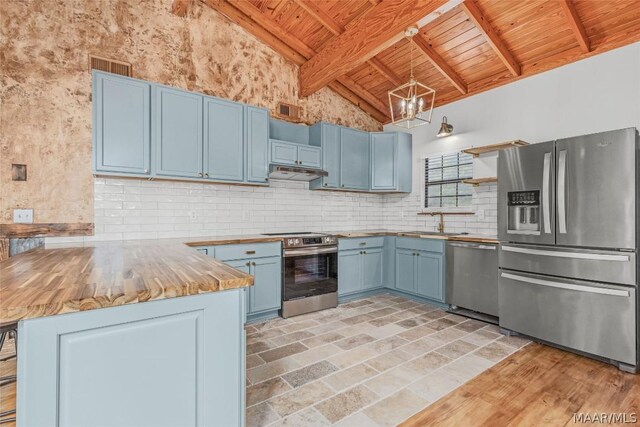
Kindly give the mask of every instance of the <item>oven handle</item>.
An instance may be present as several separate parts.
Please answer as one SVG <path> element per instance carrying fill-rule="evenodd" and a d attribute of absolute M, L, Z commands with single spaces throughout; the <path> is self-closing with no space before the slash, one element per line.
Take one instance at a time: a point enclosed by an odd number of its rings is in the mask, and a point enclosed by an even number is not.
<path fill-rule="evenodd" d="M 322 254 L 337 253 L 337 247 L 332 247 L 310 248 L 292 250 L 284 250 L 284 258 L 289 257 L 311 255 Z"/>

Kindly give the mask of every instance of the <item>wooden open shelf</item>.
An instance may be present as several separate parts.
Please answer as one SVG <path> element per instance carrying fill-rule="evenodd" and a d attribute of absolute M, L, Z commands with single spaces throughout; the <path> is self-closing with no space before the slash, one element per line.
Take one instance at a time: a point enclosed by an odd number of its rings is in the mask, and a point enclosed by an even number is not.
<path fill-rule="evenodd" d="M 497 177 L 487 177 L 483 178 L 478 178 L 466 179 L 462 181 L 467 184 L 472 184 L 473 186 L 477 186 L 481 184 L 497 182 Z"/>
<path fill-rule="evenodd" d="M 529 145 L 527 142 L 520 140 L 515 140 L 502 143 L 470 148 L 462 150 L 464 153 L 471 154 L 475 157 L 477 157 L 483 154 L 504 149 Z"/>

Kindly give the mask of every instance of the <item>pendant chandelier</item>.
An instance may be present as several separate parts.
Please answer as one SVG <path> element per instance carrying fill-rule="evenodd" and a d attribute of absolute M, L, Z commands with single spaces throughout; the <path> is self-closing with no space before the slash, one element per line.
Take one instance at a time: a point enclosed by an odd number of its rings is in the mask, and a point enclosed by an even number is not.
<path fill-rule="evenodd" d="M 410 27 L 405 31 L 405 35 L 410 44 L 410 55 L 411 60 L 410 67 L 410 81 L 388 92 L 389 104 L 391 115 L 392 124 L 410 129 L 430 123 L 432 114 L 435 97 L 435 90 L 419 82 L 414 78 L 413 71 L 413 43 L 412 39 L 418 32 L 418 27 Z"/>

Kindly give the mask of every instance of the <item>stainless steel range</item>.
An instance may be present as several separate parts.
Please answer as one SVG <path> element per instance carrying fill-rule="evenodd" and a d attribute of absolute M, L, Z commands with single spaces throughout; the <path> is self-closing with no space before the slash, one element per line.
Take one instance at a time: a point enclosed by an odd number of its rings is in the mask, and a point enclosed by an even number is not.
<path fill-rule="evenodd" d="M 301 232 L 299 233 L 277 234 L 269 234 L 283 237 L 283 286 L 282 317 L 289 317 L 320 310 L 336 307 L 338 303 L 337 292 L 337 237 L 325 234 Z"/>

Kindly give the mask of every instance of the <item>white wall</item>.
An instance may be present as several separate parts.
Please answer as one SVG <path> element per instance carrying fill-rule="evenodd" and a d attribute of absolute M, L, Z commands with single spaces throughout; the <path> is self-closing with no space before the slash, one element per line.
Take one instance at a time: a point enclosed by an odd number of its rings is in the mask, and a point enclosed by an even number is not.
<path fill-rule="evenodd" d="M 444 106 L 434 110 L 432 124 L 413 129 L 414 191 L 410 196 L 391 196 L 385 205 L 385 227 L 395 228 L 434 227 L 433 218 L 416 218 L 415 213 L 421 210 L 421 192 L 424 175 L 422 159 L 432 154 L 452 152 L 474 146 L 480 146 L 518 139 L 532 143 L 627 127 L 640 127 L 640 42 L 630 45 L 506 85 Z M 496 184 L 477 187 L 473 202 L 475 211 L 484 210 L 485 219 L 457 217 L 447 217 L 446 222 L 452 231 L 462 231 L 495 233 L 495 199 Z M 444 115 L 454 127 L 454 135 L 440 139 L 435 136 Z M 391 125 L 386 125 L 385 130 L 398 129 Z M 485 163 L 492 165 L 491 159 L 484 158 Z"/>

